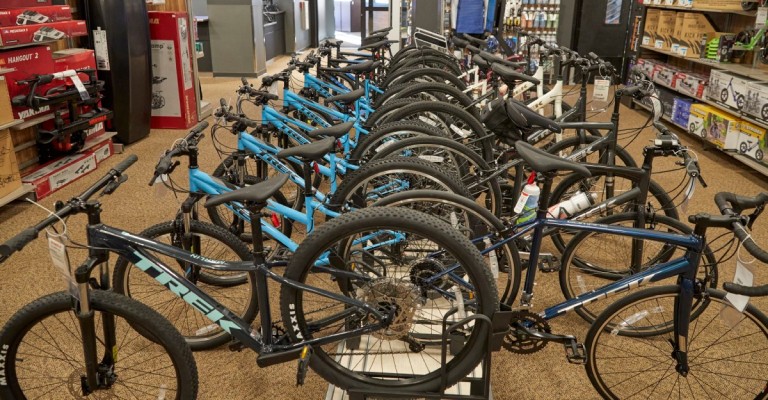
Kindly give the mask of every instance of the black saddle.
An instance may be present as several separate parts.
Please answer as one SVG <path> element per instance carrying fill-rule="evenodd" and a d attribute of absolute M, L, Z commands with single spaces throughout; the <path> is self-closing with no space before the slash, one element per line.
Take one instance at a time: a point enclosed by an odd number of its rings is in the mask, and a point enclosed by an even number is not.
<path fill-rule="evenodd" d="M 297 157 L 307 161 L 312 160 L 320 160 L 327 154 L 333 151 L 336 143 L 336 138 L 332 137 L 327 137 L 327 138 L 311 143 L 285 149 L 282 150 L 276 154 L 277 158 Z"/>
<path fill-rule="evenodd" d="M 517 141 L 526 139 L 527 135 L 539 129 L 544 128 L 557 133 L 562 131 L 562 128 L 554 121 L 542 116 L 529 108 L 524 104 L 512 99 L 505 100 L 500 98 L 492 101 L 486 107 L 481 116 L 481 120 L 486 127 L 497 136 L 498 139 L 509 145 L 514 145 Z"/>
<path fill-rule="evenodd" d="M 354 125 L 354 121 L 351 121 L 339 124 L 330 127 L 324 128 L 315 129 L 307 132 L 307 135 L 312 138 L 332 137 L 337 139 L 345 135 L 352 129 Z"/>
<path fill-rule="evenodd" d="M 472 58 L 473 63 L 482 69 L 486 69 L 490 68 L 491 64 L 485 59 L 478 54 L 475 54 Z M 466 47 L 469 48 L 474 46 L 470 45 Z"/>
<path fill-rule="evenodd" d="M 399 41 L 393 40 L 382 40 L 380 41 L 363 45 L 362 46 L 357 49 L 359 50 L 365 50 L 374 51 L 397 42 Z"/>
<path fill-rule="evenodd" d="M 360 88 L 349 92 L 334 96 L 329 97 L 325 100 L 327 103 L 332 102 L 336 102 L 336 101 L 344 103 L 348 105 L 354 102 L 365 95 L 365 88 Z"/>
<path fill-rule="evenodd" d="M 562 132 L 562 128 L 559 124 L 529 108 L 523 103 L 513 99 L 508 99 L 507 102 L 511 109 L 519 112 L 527 122 L 527 126 L 521 126 L 519 128 L 536 130 L 539 129 L 547 129 L 555 133 L 559 133 Z"/>
<path fill-rule="evenodd" d="M 229 192 L 209 197 L 205 204 L 205 207 L 211 207 L 230 202 L 243 202 L 264 203 L 285 184 L 289 177 L 289 174 L 279 174 L 265 181 Z"/>
<path fill-rule="evenodd" d="M 491 67 L 491 70 L 495 73 L 508 85 L 513 86 L 516 81 L 525 81 L 533 83 L 535 85 L 539 85 L 540 81 L 533 77 L 516 71 L 501 64 L 494 63 Z"/>
<path fill-rule="evenodd" d="M 387 38 L 388 33 L 386 32 L 380 32 L 378 33 L 372 33 L 361 40 L 361 45 L 363 46 L 379 42 Z"/>
<path fill-rule="evenodd" d="M 466 34 L 462 34 L 462 38 L 470 42 L 476 46 L 483 47 L 487 46 L 488 42 L 487 39 L 480 39 Z"/>
<path fill-rule="evenodd" d="M 468 41 L 455 36 L 454 35 L 451 40 L 454 45 L 455 46 L 459 48 L 465 48 L 469 45 L 470 45 Z"/>
<path fill-rule="evenodd" d="M 562 158 L 546 152 L 523 141 L 518 141 L 515 146 L 518 155 L 536 172 L 544 173 L 558 171 L 571 171 L 583 177 L 590 177 L 591 173 L 588 168 L 582 164 Z"/>
<path fill-rule="evenodd" d="M 512 69 L 516 68 L 520 68 L 525 66 L 525 62 L 513 62 L 496 56 L 492 54 L 485 51 L 480 51 L 478 54 L 487 61 L 494 65 L 501 65 Z"/>
<path fill-rule="evenodd" d="M 392 29 L 392 27 L 386 27 L 388 28 L 384 28 L 372 31 L 369 35 L 373 35 L 381 33 L 387 33 L 391 31 Z"/>
<path fill-rule="evenodd" d="M 330 71 L 340 72 L 344 73 L 363 74 L 371 72 L 377 68 L 378 68 L 381 63 L 380 61 L 374 61 L 369 60 L 359 63 L 352 63 L 346 66 L 335 69 L 327 69 Z"/>
<path fill-rule="evenodd" d="M 340 45 L 344 42 L 342 40 L 334 39 L 328 39 L 325 41 L 328 45 L 336 47 L 342 46 Z"/>

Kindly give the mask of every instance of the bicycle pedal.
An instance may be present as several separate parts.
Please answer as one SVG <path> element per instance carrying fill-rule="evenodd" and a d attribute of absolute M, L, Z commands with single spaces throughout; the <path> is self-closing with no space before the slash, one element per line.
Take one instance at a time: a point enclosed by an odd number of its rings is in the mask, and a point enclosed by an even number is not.
<path fill-rule="evenodd" d="M 574 340 L 568 343 L 564 343 L 565 350 L 567 359 L 569 363 L 582 365 L 587 363 L 587 357 L 585 347 L 582 343 L 579 343 Z"/>
<path fill-rule="evenodd" d="M 539 270 L 545 273 L 557 272 L 561 270 L 561 265 L 556 256 L 550 255 L 540 255 L 538 264 Z"/>
<path fill-rule="evenodd" d="M 300 386 L 304 384 L 307 373 L 309 369 L 310 360 L 312 355 L 312 348 L 309 346 L 304 346 L 301 353 L 300 357 L 298 361 L 296 387 Z"/>

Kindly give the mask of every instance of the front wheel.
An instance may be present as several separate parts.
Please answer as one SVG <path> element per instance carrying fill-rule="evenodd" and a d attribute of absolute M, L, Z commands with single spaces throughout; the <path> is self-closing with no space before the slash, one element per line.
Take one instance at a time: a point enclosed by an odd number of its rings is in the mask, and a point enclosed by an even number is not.
<path fill-rule="evenodd" d="M 673 357 L 673 344 L 678 342 L 673 329 L 674 311 L 681 301 L 679 285 L 655 287 L 637 292 L 614 303 L 603 312 L 591 327 L 586 338 L 587 359 L 586 372 L 593 386 L 604 399 L 641 398 L 717 398 L 768 399 L 766 388 L 768 370 L 768 318 L 750 303 L 740 315 L 725 298 L 726 292 L 711 289 L 702 294 L 694 294 L 693 305 L 702 311 L 690 320 L 688 339 L 688 372 L 685 377 L 676 371 L 677 362 Z"/>
<path fill-rule="evenodd" d="M 333 298 L 285 285 L 281 289 L 281 307 L 283 320 L 293 322 L 288 331 L 293 343 L 326 337 L 327 343 L 314 345 L 310 366 L 322 377 L 339 388 L 395 389 L 416 392 L 438 390 L 443 376 L 441 361 L 442 320 L 453 307 L 460 307 L 460 317 L 475 315 L 491 316 L 498 308 L 498 298 L 492 275 L 484 266 L 481 256 L 469 240 L 449 225 L 423 213 L 395 207 L 376 207 L 346 214 L 320 227 L 306 238 L 288 265 L 286 278 L 333 293 Z M 485 355 L 483 348 L 488 335 L 487 324 L 475 323 L 467 325 L 445 345 L 457 350 L 448 357 L 444 370 L 447 385 L 451 385 L 473 370 Z M 383 321 L 361 306 L 345 303 L 345 299 L 354 299 L 390 317 L 390 321 Z M 397 376 L 391 375 L 392 368 L 397 368 Z"/>
<path fill-rule="evenodd" d="M 761 111 L 761 115 L 763 119 L 764 120 L 768 120 L 768 104 L 766 104 L 762 106 Z"/>
<path fill-rule="evenodd" d="M 738 95 L 736 99 L 736 102 L 738 110 L 742 110 L 744 106 L 745 100 L 745 96 L 743 95 Z"/>
<path fill-rule="evenodd" d="M 720 98 L 722 102 L 727 102 L 728 98 L 728 90 L 723 88 L 720 94 Z"/>
<path fill-rule="evenodd" d="M 98 375 L 109 383 L 95 390 L 89 398 L 132 398 L 141 397 L 190 400 L 197 398 L 198 379 L 196 365 L 191 352 L 180 335 L 171 324 L 155 311 L 135 301 L 107 291 L 91 291 L 90 305 L 94 313 L 96 356 L 104 368 Z M 0 334 L 0 352 L 3 356 L 0 366 L 0 398 L 7 399 L 61 398 L 82 399 L 81 377 L 85 372 L 83 343 L 74 300 L 69 293 L 61 292 L 40 298 L 21 309 L 7 323 Z M 109 340 L 104 337 L 105 321 L 114 320 L 115 336 Z M 105 348 L 105 344 L 114 341 L 113 348 Z"/>

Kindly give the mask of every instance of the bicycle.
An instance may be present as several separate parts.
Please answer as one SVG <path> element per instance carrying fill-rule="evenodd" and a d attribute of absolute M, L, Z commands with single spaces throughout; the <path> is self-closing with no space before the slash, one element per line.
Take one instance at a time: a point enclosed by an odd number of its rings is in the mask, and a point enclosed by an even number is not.
<path fill-rule="evenodd" d="M 721 89 L 720 96 L 720 100 L 723 102 L 727 102 L 729 98 L 729 94 L 732 96 L 738 110 L 742 110 L 744 106 L 745 102 L 745 96 L 738 92 L 736 92 L 733 86 L 733 76 L 725 87 Z"/>
<path fill-rule="evenodd" d="M 327 381 L 341 388 L 376 387 L 423 391 L 437 390 L 444 382 L 451 385 L 475 368 L 484 355 L 480 350 L 490 328 L 485 324 L 469 324 L 475 315 L 489 318 L 499 307 L 491 276 L 484 267 L 474 246 L 449 226 L 425 214 L 403 209 L 369 209 L 339 217 L 308 236 L 287 267 L 285 277 L 272 271 L 262 253 L 260 224 L 252 224 L 254 261 L 229 262 L 207 259 L 100 223 L 100 203 L 87 200 L 103 187 L 118 188 L 121 174 L 137 159 L 132 155 L 85 192 L 69 201 L 54 214 L 1 245 L 0 252 L 3 260 L 36 238 L 40 231 L 71 214 L 87 213 L 89 258 L 75 272 L 77 302 L 67 293 L 50 295 L 24 308 L 5 326 L 0 337 L 5 356 L 3 363 L 6 379 L 0 387 L 1 393 L 18 398 L 27 394 L 21 377 L 34 364 L 33 357 L 18 360 L 19 348 L 25 348 L 26 333 L 35 329 L 46 311 L 35 305 L 56 300 L 59 312 L 77 314 L 70 321 L 80 321 L 78 329 L 84 330 L 79 354 L 85 354 L 85 363 L 71 365 L 66 369 L 85 370 L 81 388 L 83 396 L 102 390 L 116 390 L 122 374 L 116 374 L 125 358 L 116 358 L 113 346 L 117 342 L 112 324 L 106 323 L 104 343 L 95 341 L 94 313 L 110 321 L 112 310 L 133 307 L 147 310 L 124 296 L 111 295 L 107 290 L 109 270 L 103 267 L 111 251 L 127 258 L 164 286 L 234 337 L 233 351 L 248 347 L 258 352 L 257 364 L 262 367 L 298 359 L 297 384 L 302 384 L 310 366 Z M 255 329 L 157 259 L 153 254 L 162 254 L 181 261 L 199 263 L 203 269 L 246 272 L 256 279 L 261 319 Z M 148 310 L 158 325 L 151 328 L 137 314 L 122 313 L 128 325 L 153 344 L 163 345 L 174 365 L 186 364 L 173 370 L 183 374 L 175 380 L 176 399 L 193 399 L 196 395 L 196 370 L 187 346 L 160 317 Z M 261 183 L 208 199 L 207 207 L 234 201 L 243 204 L 256 215 L 288 179 L 285 174 Z M 442 335 L 435 327 L 444 327 L 449 319 L 453 329 L 461 328 L 455 354 L 444 363 L 433 363 L 433 348 L 443 346 Z M 276 329 L 271 318 L 267 280 L 281 284 L 281 313 L 287 329 Z M 374 361 L 379 357 L 406 357 L 395 374 L 376 361 L 365 365 L 352 362 L 359 353 Z M 91 289 L 90 273 L 99 267 L 101 290 Z M 451 266 L 451 273 L 430 280 L 445 262 Z M 359 244 L 374 243 L 378 250 L 359 252 Z M 397 244 L 410 239 L 408 249 Z"/>

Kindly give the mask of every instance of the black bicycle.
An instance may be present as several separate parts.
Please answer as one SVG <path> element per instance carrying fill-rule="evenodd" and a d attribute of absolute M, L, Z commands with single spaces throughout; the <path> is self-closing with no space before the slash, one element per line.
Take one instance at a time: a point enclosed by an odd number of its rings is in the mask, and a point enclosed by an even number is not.
<path fill-rule="evenodd" d="M 310 366 L 325 379 L 339 387 L 393 388 L 411 391 L 433 391 L 453 384 L 473 370 L 483 357 L 490 326 L 472 321 L 491 318 L 499 303 L 490 272 L 484 266 L 477 249 L 450 226 L 430 216 L 412 210 L 392 208 L 366 209 L 336 218 L 309 235 L 294 254 L 283 276 L 272 271 L 265 261 L 260 224 L 252 224 L 254 261 L 228 262 L 210 259 L 100 223 L 101 203 L 89 199 L 101 189 L 110 194 L 124 181 L 120 176 L 138 158 L 130 156 L 84 193 L 58 206 L 54 214 L 0 246 L 0 262 L 21 249 L 46 228 L 73 214 L 87 213 L 88 259 L 74 271 L 73 291 L 48 295 L 24 307 L 11 318 L 0 334 L 3 378 L 0 382 L 0 398 L 48 398 L 51 393 L 69 393 L 74 397 L 102 394 L 113 396 L 194 399 L 197 393 L 197 372 L 189 348 L 176 330 L 157 313 L 131 299 L 109 292 L 108 254 L 119 253 L 159 283 L 157 291 L 170 290 L 234 337 L 231 349 L 251 348 L 259 353 L 257 364 L 266 366 L 298 359 L 297 383 L 302 383 Z M 212 271 L 245 271 L 256 283 L 261 322 L 253 327 L 162 262 L 155 255 L 162 255 Z M 267 201 L 289 178 L 285 174 L 260 183 L 208 199 L 207 206 L 239 201 L 257 216 Z M 280 306 L 284 325 L 271 319 L 267 279 L 281 283 Z M 445 334 L 448 323 L 452 332 L 449 347 Z M 98 278 L 90 277 L 98 267 Z"/>

